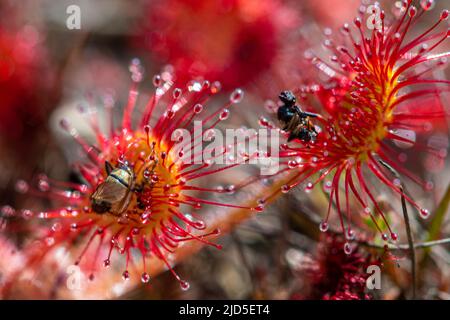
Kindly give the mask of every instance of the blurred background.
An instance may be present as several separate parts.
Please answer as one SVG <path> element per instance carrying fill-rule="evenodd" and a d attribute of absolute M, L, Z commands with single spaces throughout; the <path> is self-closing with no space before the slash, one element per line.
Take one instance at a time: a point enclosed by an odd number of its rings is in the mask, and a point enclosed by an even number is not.
<path fill-rule="evenodd" d="M 200 77 L 222 81 L 225 100 L 234 87 L 245 89 L 246 97 L 230 119 L 231 125 L 257 127 L 260 116 L 272 117 L 278 93 L 283 89 L 293 89 L 308 77 L 307 49 L 320 50 L 324 37 L 334 33 L 346 22 L 351 22 L 362 5 L 360 1 L 336 0 L 286 1 L 278 0 L 197 0 L 139 0 L 135 1 L 115 0 L 1 0 L 0 9 L 0 205 L 22 208 L 45 205 L 47 200 L 25 197 L 15 191 L 18 179 L 30 181 L 42 172 L 55 179 L 77 181 L 77 176 L 71 165 L 80 158 L 71 138 L 59 128 L 59 119 L 68 117 L 83 136 L 92 135 L 77 107 L 107 95 L 115 96 L 118 115 L 125 103 L 131 83 L 128 67 L 132 59 L 139 58 L 146 71 L 140 90 L 144 93 L 152 90 L 151 78 L 169 63 L 176 69 L 178 80 Z M 311 273 L 329 272 L 335 262 L 326 260 L 330 251 L 336 250 L 338 240 L 326 238 L 319 232 L 318 223 L 329 200 L 320 192 L 311 193 L 293 192 L 280 198 L 256 218 L 240 225 L 230 234 L 219 239 L 224 249 L 205 248 L 179 265 L 176 269 L 191 283 L 191 289 L 184 293 L 168 271 L 153 279 L 150 285 L 120 291 L 115 298 L 154 299 L 286 299 L 323 298 L 311 288 Z M 434 248 L 429 256 L 420 262 L 420 296 L 429 299 L 450 299 L 450 255 L 448 245 Z M 428 204 L 429 209 L 436 209 L 450 181 L 449 161 L 438 162 L 434 159 L 420 159 L 425 166 L 416 166 L 415 172 L 433 183 L 435 187 L 430 193 L 411 186 L 417 200 Z M 371 297 L 377 299 L 403 299 L 409 284 L 408 275 L 409 265 L 404 253 L 398 251 L 383 279 L 382 290 L 371 291 Z M 20 249 L 25 237 L 33 227 L 32 223 L 13 230 L 3 229 L 0 239 L 0 252 L 3 256 Z M 58 298 L 71 296 L 52 295 L 48 286 L 56 286 L 42 282 L 17 289 L 17 298 Z M 98 277 L 85 297 L 100 298 L 111 297 L 109 284 L 114 280 Z M 420 20 L 419 30 L 424 30 L 437 20 L 440 10 L 450 5 L 450 1 L 436 0 L 434 11 Z M 379 259 L 385 253 L 379 241 L 379 248 L 360 247 L 362 259 Z M 80 28 L 69 29 L 68 18 L 74 12 L 66 10 L 73 5 L 81 9 Z M 391 195 L 380 194 L 380 200 L 389 211 L 395 211 L 399 204 L 392 205 Z M 443 130 L 432 137 L 448 145 L 448 131 Z M 402 226 L 401 214 L 390 214 L 394 226 Z M 450 235 L 448 214 L 440 233 Z M 7 268 L 7 259 L 1 258 L 0 273 Z M 449 69 L 435 71 L 448 79 Z M 422 222 L 412 221 L 419 231 Z M 450 49 L 448 40 L 441 50 Z M 391 8 L 393 1 L 386 1 L 386 7 Z M 400 243 L 406 243 L 402 233 Z M 20 255 L 9 259 L 20 259 Z"/>

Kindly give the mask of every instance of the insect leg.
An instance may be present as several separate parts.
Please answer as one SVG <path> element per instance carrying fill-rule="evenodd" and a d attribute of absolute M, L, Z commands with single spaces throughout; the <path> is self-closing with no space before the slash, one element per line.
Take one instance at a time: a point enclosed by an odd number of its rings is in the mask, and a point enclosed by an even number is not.
<path fill-rule="evenodd" d="M 111 164 L 110 162 L 106 161 L 105 162 L 105 170 L 108 176 L 111 172 L 112 172 L 114 168 Z"/>
<path fill-rule="evenodd" d="M 306 116 L 310 117 L 315 118 L 319 116 L 319 114 L 307 112 L 301 111 L 302 112 L 304 116 Z"/>

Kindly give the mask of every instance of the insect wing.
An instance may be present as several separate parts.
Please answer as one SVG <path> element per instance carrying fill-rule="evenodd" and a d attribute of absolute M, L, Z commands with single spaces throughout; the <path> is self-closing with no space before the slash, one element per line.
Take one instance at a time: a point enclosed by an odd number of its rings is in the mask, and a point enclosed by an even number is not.
<path fill-rule="evenodd" d="M 112 177 L 108 177 L 102 184 L 100 184 L 92 196 L 93 199 L 100 200 L 113 204 L 121 201 L 126 195 L 128 191 L 128 188 L 121 184 Z"/>

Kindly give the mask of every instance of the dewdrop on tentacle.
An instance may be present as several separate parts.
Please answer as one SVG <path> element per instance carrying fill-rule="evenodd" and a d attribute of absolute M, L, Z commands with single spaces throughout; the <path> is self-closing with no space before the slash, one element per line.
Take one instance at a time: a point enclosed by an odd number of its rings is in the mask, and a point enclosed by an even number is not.
<path fill-rule="evenodd" d="M 279 152 L 281 166 L 274 178 L 279 175 L 281 187 L 264 198 L 270 200 L 298 185 L 304 185 L 303 191 L 308 194 L 319 184 L 329 200 L 324 219 L 318 227 L 323 233 L 329 229 L 329 221 L 332 214 L 337 214 L 339 228 L 348 241 L 353 240 L 352 220 L 358 215 L 375 227 L 384 241 L 397 240 L 399 236 L 392 230 L 391 221 L 377 198 L 379 191 L 386 187 L 398 196 L 398 204 L 402 196 L 424 219 L 430 217 L 430 211 L 422 207 L 403 187 L 403 183 L 414 182 L 428 192 L 434 185 L 410 170 L 410 162 L 421 158 L 422 154 L 434 157 L 444 164 L 448 151 L 448 138 L 445 146 L 424 142 L 424 134 L 428 134 L 439 124 L 442 131 L 448 131 L 445 109 L 443 103 L 443 94 L 450 91 L 450 81 L 439 76 L 435 70 L 443 67 L 450 56 L 450 52 L 438 52 L 448 40 L 450 33 L 445 22 L 449 15 L 448 10 L 443 10 L 431 25 L 423 27 L 421 20 L 423 16 L 432 12 L 434 1 L 420 1 L 421 8 L 414 7 L 411 1 L 398 1 L 392 17 L 376 3 L 373 13 L 380 9 L 379 23 L 371 21 L 374 28 L 367 27 L 365 5 L 361 16 L 355 19 L 352 24 L 344 24 L 339 35 L 326 30 L 322 48 L 325 52 L 316 53 L 312 50 L 305 52 L 305 56 L 311 63 L 311 74 L 305 83 L 299 83 L 292 91 L 286 90 L 280 92 L 276 118 L 280 132 L 287 139 L 281 142 Z M 262 117 L 259 124 L 267 125 L 270 121 Z M 301 158 L 301 166 L 295 166 L 296 158 Z M 346 252 L 352 248 L 347 244 Z"/>
<path fill-rule="evenodd" d="M 115 263 L 115 257 L 120 257 L 124 264 L 122 277 L 125 281 L 138 276 L 143 283 L 148 283 L 151 279 L 147 263 L 149 255 L 160 259 L 179 282 L 182 289 L 187 290 L 190 285 L 173 270 L 168 257 L 184 242 L 197 241 L 220 249 L 219 245 L 209 242 L 207 237 L 219 235 L 219 229 L 207 230 L 207 224 L 199 218 L 198 209 L 218 206 L 234 209 L 260 211 L 252 207 L 240 206 L 230 201 L 216 201 L 204 195 L 222 194 L 230 195 L 238 190 L 234 183 L 222 189 L 199 184 L 215 179 L 198 179 L 204 177 L 220 177 L 223 172 L 237 166 L 232 164 L 218 170 L 215 166 L 214 159 L 209 159 L 200 166 L 190 162 L 189 152 L 195 152 L 194 147 L 176 131 L 182 129 L 188 132 L 192 129 L 194 121 L 199 121 L 204 128 L 214 129 L 218 123 L 227 119 L 231 109 L 243 99 L 245 93 L 240 89 L 236 89 L 225 104 L 218 108 L 213 106 L 213 96 L 221 92 L 220 82 L 191 81 L 185 86 L 174 87 L 174 80 L 168 70 L 153 77 L 154 93 L 145 103 L 144 108 L 137 108 L 140 93 L 136 85 L 143 80 L 144 71 L 138 59 L 134 59 L 129 66 L 133 83 L 120 122 L 112 118 L 114 100 L 105 100 L 105 116 L 108 123 L 106 133 L 97 126 L 99 113 L 86 113 L 97 141 L 90 145 L 67 119 L 61 119 L 60 126 L 78 143 L 85 155 L 84 162 L 75 163 L 75 167 L 85 183 L 61 182 L 41 176 L 35 188 L 24 181 L 17 181 L 16 188 L 17 192 L 43 196 L 62 203 L 62 207 L 40 212 L 40 217 L 52 223 L 43 240 L 46 244 L 46 252 L 66 244 L 79 243 L 78 238 L 87 237 L 82 248 L 74 248 L 78 253 L 75 263 L 88 269 L 88 274 L 93 275 Z M 33 219 L 34 212 L 27 209 L 21 213 L 24 218 Z M 230 156 L 236 145 L 223 149 L 224 156 Z M 140 264 L 138 275 L 133 274 L 135 269 L 129 266 Z M 121 123 L 117 128 L 114 123 Z"/>

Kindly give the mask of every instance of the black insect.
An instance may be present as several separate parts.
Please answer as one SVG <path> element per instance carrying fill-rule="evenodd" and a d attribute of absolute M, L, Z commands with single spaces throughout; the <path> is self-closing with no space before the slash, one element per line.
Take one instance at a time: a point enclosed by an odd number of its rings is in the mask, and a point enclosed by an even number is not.
<path fill-rule="evenodd" d="M 295 105 L 296 101 L 295 95 L 290 91 L 284 91 L 280 93 L 279 98 L 284 104 L 278 108 L 277 116 L 279 121 L 283 124 L 282 130 L 289 132 L 288 142 L 294 139 L 298 139 L 307 142 L 314 140 L 317 137 L 318 133 L 310 119 L 319 116 L 316 114 L 302 111 L 299 106 Z"/>

